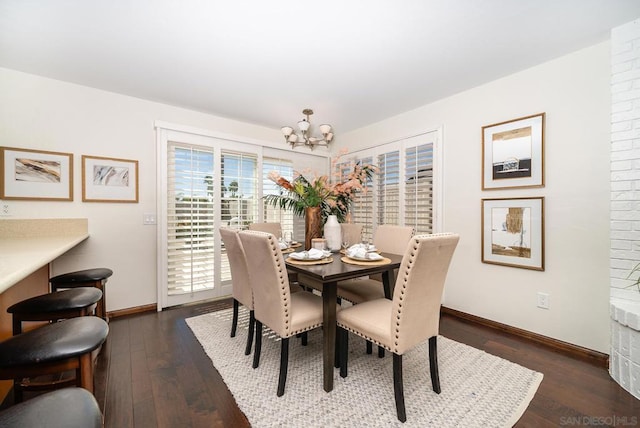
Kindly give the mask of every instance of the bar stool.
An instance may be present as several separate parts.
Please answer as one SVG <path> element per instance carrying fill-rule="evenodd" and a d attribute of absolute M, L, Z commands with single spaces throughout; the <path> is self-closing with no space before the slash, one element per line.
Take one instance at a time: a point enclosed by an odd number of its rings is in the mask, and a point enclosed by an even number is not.
<path fill-rule="evenodd" d="M 21 379 L 59 373 L 69 370 L 75 370 L 75 384 L 93 393 L 93 369 L 92 352 L 102 345 L 106 339 L 109 329 L 107 323 L 100 318 L 92 316 L 83 316 L 69 319 L 47 325 L 12 337 L 0 343 L 0 379 L 14 379 L 14 400 L 17 404 L 23 400 L 22 390 L 19 384 Z M 59 388 L 59 385 L 49 385 L 49 389 Z"/>
<path fill-rule="evenodd" d="M 102 298 L 97 304 L 96 311 L 96 315 L 108 322 L 106 310 L 106 292 L 105 288 L 107 280 L 113 273 L 112 269 L 104 268 L 92 268 L 63 274 L 50 278 L 51 290 L 53 293 L 61 289 L 66 289 L 82 287 L 94 287 L 99 289 L 103 294 Z"/>
<path fill-rule="evenodd" d="M 66 388 L 60 390 L 47 393 L 10 407 L 0 413 L 0 426 L 6 428 L 45 428 L 66 428 L 71 427 L 102 428 L 102 415 L 95 397 L 85 389 L 79 388 Z"/>
<path fill-rule="evenodd" d="M 80 287 L 80 288 L 64 290 L 46 294 L 30 298 L 17 303 L 8 308 L 7 312 L 12 314 L 13 322 L 13 335 L 17 335 L 22 333 L 22 323 L 25 321 L 55 321 L 82 316 L 91 315 L 95 309 L 98 301 L 103 297 L 103 292 L 96 288 Z"/>

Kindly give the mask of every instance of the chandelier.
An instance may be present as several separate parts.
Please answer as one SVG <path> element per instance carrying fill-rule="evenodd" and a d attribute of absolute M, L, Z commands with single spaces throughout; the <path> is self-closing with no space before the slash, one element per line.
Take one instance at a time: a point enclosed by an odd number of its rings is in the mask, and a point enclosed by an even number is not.
<path fill-rule="evenodd" d="M 305 109 L 301 112 L 307 116 L 297 123 L 299 129 L 299 133 L 295 133 L 293 128 L 288 126 L 281 127 L 281 129 L 287 143 L 289 143 L 293 149 L 294 148 L 299 145 L 303 145 L 309 147 L 313 150 L 316 145 L 327 146 L 332 141 L 334 136 L 331 125 L 325 124 L 320 125 L 319 127 L 322 137 L 317 137 L 311 136 L 309 116 L 313 114 L 313 109 Z"/>

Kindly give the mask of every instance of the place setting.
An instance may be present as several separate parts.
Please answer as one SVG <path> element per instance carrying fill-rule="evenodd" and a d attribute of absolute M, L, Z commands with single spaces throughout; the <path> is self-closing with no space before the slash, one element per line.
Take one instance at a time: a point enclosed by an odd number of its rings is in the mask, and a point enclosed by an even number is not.
<path fill-rule="evenodd" d="M 301 243 L 292 239 L 292 232 L 284 232 L 284 238 L 280 237 L 278 241 L 279 243 L 279 248 L 283 254 L 287 254 L 292 253 L 302 246 Z"/>
<path fill-rule="evenodd" d="M 342 250 L 339 252 L 342 254 L 341 261 L 345 263 L 357 265 L 384 265 L 392 262 L 391 260 L 381 255 L 379 250 L 372 244 L 365 242 L 360 243 L 349 246 L 349 242 L 342 242 Z"/>
<path fill-rule="evenodd" d="M 331 252 L 327 250 L 322 250 L 314 248 L 309 249 L 311 250 L 306 250 L 298 252 L 290 252 L 285 262 L 296 265 L 314 265 L 327 264 L 333 262 L 333 257 L 331 257 Z"/>

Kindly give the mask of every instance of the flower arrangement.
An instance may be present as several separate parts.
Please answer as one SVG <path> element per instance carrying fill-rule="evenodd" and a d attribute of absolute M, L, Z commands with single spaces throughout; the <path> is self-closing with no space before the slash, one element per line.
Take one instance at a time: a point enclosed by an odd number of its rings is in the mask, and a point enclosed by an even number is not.
<path fill-rule="evenodd" d="M 349 211 L 351 203 L 357 192 L 361 191 L 366 192 L 365 184 L 377 170 L 375 166 L 368 164 L 363 165 L 359 162 L 353 162 L 351 166 L 351 172 L 341 181 L 332 182 L 327 175 L 308 177 L 303 173 L 294 171 L 294 179 L 290 181 L 281 176 L 275 171 L 271 171 L 267 177 L 280 187 L 280 194 L 272 194 L 264 197 L 267 203 L 275 207 L 291 210 L 297 215 L 303 216 L 305 208 L 314 207 L 321 207 L 323 223 L 329 215 L 336 215 L 340 222 L 344 221 Z M 339 158 L 347 152 L 341 152 L 339 156 L 332 159 L 331 168 L 336 178 L 340 180 L 340 172 L 338 166 Z"/>

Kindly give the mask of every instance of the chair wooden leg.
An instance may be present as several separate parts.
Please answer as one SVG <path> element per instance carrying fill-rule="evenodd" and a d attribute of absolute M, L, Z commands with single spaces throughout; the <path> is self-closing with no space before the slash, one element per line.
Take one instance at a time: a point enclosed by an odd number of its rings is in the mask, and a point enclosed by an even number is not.
<path fill-rule="evenodd" d="M 290 338 L 282 338 L 281 341 L 281 354 L 280 369 L 278 386 L 277 395 L 279 397 L 283 395 L 285 387 L 287 375 L 288 365 L 289 339 Z"/>
<path fill-rule="evenodd" d="M 406 414 L 404 400 L 403 386 L 402 363 L 402 355 L 400 355 L 393 353 L 393 370 L 394 392 L 396 405 L 397 415 L 398 419 L 402 422 L 406 422 Z"/>
<path fill-rule="evenodd" d="M 91 353 L 87 352 L 79 356 L 79 368 L 77 371 L 77 375 L 80 380 L 80 386 L 93 394 L 94 390 L 93 367 L 93 363 Z"/>
<path fill-rule="evenodd" d="M 254 369 L 258 367 L 260 358 L 262 338 L 262 323 L 256 319 L 255 324 L 256 328 L 255 335 L 255 344 L 253 364 Z"/>
<path fill-rule="evenodd" d="M 340 341 L 339 351 L 340 371 L 340 376 L 344 378 L 347 377 L 348 372 L 347 368 L 348 362 L 348 331 L 342 328 L 338 328 L 338 332 Z"/>
<path fill-rule="evenodd" d="M 429 356 L 430 372 L 432 384 L 433 391 L 439 394 L 441 393 L 437 357 L 437 336 L 432 336 L 434 337 L 429 338 Z"/>
<path fill-rule="evenodd" d="M 249 355 L 251 352 L 252 345 L 253 341 L 255 322 L 255 315 L 253 310 L 250 310 L 250 315 L 247 340 L 245 351 L 245 355 Z"/>
<path fill-rule="evenodd" d="M 238 320 L 239 302 L 235 299 L 233 299 L 233 307 L 232 324 L 230 337 L 235 337 L 236 335 L 237 322 Z"/>
<path fill-rule="evenodd" d="M 16 404 L 20 403 L 24 401 L 24 395 L 22 390 L 19 385 L 22 380 L 23 379 L 15 379 L 14 382 L 14 386 L 13 390 L 14 396 L 14 404 Z"/>
<path fill-rule="evenodd" d="M 368 354 L 372 354 L 372 342 L 368 341 L 366 341 L 366 353 Z"/>
<path fill-rule="evenodd" d="M 334 368 L 339 368 L 340 366 L 340 344 L 341 346 L 340 328 L 336 326 L 335 350 L 334 355 Z"/>
<path fill-rule="evenodd" d="M 378 357 L 380 358 L 384 358 L 385 354 L 385 349 L 383 347 L 379 346 L 378 347 Z"/>

